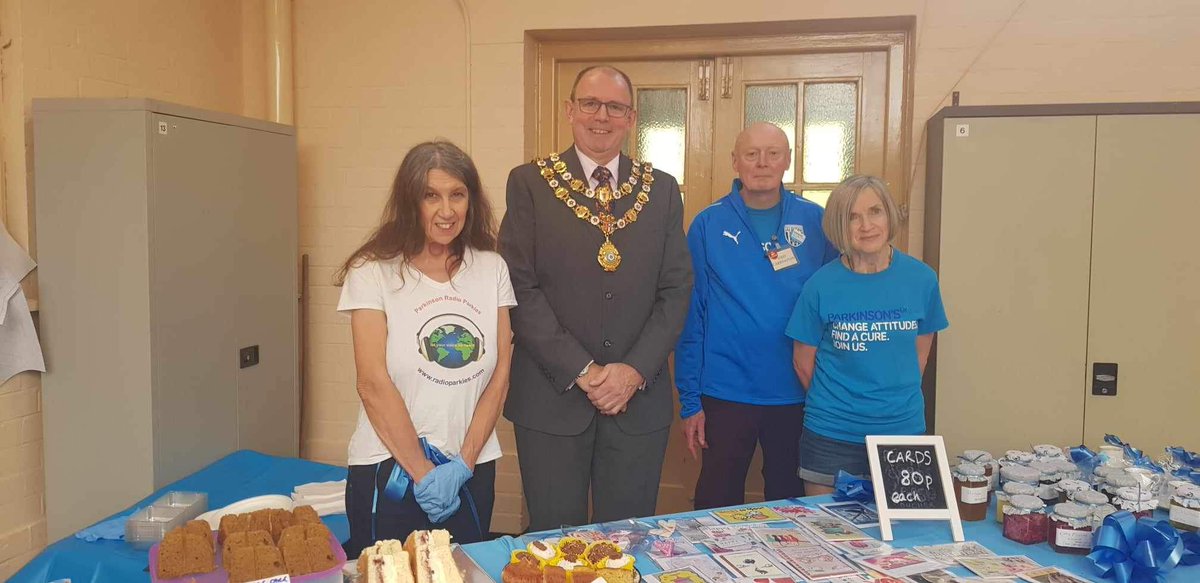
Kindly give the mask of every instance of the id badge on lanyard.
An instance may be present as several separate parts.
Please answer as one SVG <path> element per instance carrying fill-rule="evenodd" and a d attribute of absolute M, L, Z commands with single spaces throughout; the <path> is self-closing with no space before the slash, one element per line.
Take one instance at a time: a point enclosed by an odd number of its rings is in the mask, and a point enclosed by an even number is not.
<path fill-rule="evenodd" d="M 796 258 L 792 247 L 784 247 L 779 244 L 776 237 L 772 236 L 771 242 L 767 244 L 768 248 L 766 255 L 775 271 L 780 271 L 795 266 L 798 262 Z"/>

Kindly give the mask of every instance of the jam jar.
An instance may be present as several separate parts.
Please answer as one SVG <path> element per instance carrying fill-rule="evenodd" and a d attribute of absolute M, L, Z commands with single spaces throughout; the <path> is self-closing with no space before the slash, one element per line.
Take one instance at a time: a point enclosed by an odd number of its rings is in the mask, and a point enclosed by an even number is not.
<path fill-rule="evenodd" d="M 1117 489 L 1118 500 L 1114 503 L 1119 509 L 1131 512 L 1135 518 L 1150 518 L 1159 504 L 1154 493 L 1148 490 L 1137 487 L 1122 487 Z"/>
<path fill-rule="evenodd" d="M 1021 495 L 1036 496 L 1036 487 L 1027 483 L 1014 481 L 1010 481 L 1003 486 L 1002 490 L 996 492 L 996 507 L 995 518 L 996 522 L 1003 523 L 1004 517 L 1004 508 L 1010 498 L 1015 495 Z"/>
<path fill-rule="evenodd" d="M 1051 460 L 1061 475 L 1063 479 L 1081 480 L 1082 472 L 1076 464 L 1064 458 L 1059 460 Z"/>
<path fill-rule="evenodd" d="M 1105 503 L 1092 510 L 1091 517 L 1093 529 L 1099 529 L 1102 525 L 1105 518 L 1110 515 L 1118 512 L 1117 508 L 1107 503 Z"/>
<path fill-rule="evenodd" d="M 1073 554 L 1088 554 L 1092 546 L 1092 535 L 1093 529 L 1090 510 L 1082 505 L 1071 502 L 1055 504 L 1048 522 L 1047 540 L 1050 547 L 1058 553 Z"/>
<path fill-rule="evenodd" d="M 995 489 L 997 480 L 997 469 L 998 465 L 990 453 L 982 450 L 964 450 L 958 457 L 961 461 L 974 463 L 982 465 L 985 469 L 985 473 L 989 480 L 989 489 Z"/>
<path fill-rule="evenodd" d="M 1122 470 L 1109 473 L 1105 479 L 1105 483 L 1099 487 L 1100 491 L 1108 495 L 1111 504 L 1119 506 L 1119 501 L 1118 490 L 1121 488 L 1136 488 L 1140 485 L 1137 477 Z"/>
<path fill-rule="evenodd" d="M 1037 496 L 1042 499 L 1045 504 L 1050 505 L 1058 503 L 1058 494 L 1057 484 L 1061 481 L 1062 477 L 1057 468 L 1055 463 L 1047 461 L 1034 461 L 1028 466 L 1039 472 L 1039 483 L 1037 491 Z"/>
<path fill-rule="evenodd" d="M 1044 504 L 1037 496 L 1021 495 L 1012 495 L 1005 506 L 1004 511 L 1003 533 L 1006 538 L 1026 545 L 1041 543 L 1046 541 L 1048 522 Z"/>
<path fill-rule="evenodd" d="M 985 519 L 990 500 L 989 480 L 983 466 L 976 463 L 965 462 L 960 464 L 953 470 L 952 475 L 960 518 L 964 521 L 979 521 Z"/>
<path fill-rule="evenodd" d="M 1169 523 L 1178 530 L 1194 532 L 1200 531 L 1200 487 L 1186 482 L 1175 487 L 1171 497 L 1171 504 L 1169 508 Z"/>
<path fill-rule="evenodd" d="M 1038 460 L 1047 461 L 1057 459 L 1065 459 L 1062 448 L 1054 445 L 1047 444 L 1033 445 L 1033 452 Z"/>
<path fill-rule="evenodd" d="M 1083 505 L 1093 510 L 1103 505 L 1109 505 L 1108 497 L 1102 493 L 1092 489 L 1085 489 L 1076 491 L 1069 493 L 1070 501 Z"/>
<path fill-rule="evenodd" d="M 1174 493 L 1179 486 L 1194 486 L 1193 482 L 1186 480 L 1171 480 L 1166 483 L 1163 494 L 1168 504 L 1164 508 L 1161 504 L 1159 508 L 1169 509 L 1171 500 L 1174 495 Z"/>
<path fill-rule="evenodd" d="M 1055 486 L 1058 493 L 1058 502 L 1062 503 L 1070 501 L 1073 494 L 1083 490 L 1091 490 L 1091 486 L 1086 482 L 1075 479 L 1063 479 Z"/>
<path fill-rule="evenodd" d="M 1036 456 L 1032 453 L 1019 450 L 1008 450 L 999 462 L 1002 467 L 1013 464 L 1026 465 L 1036 460 Z"/>
<path fill-rule="evenodd" d="M 999 474 L 1000 475 L 999 482 L 1001 488 L 1009 482 L 1016 482 L 1028 484 L 1035 487 L 1039 484 L 1040 472 L 1027 466 L 1012 464 L 1014 465 L 1001 466 Z"/>
<path fill-rule="evenodd" d="M 1122 471 L 1121 469 L 1113 466 L 1103 465 L 1098 465 L 1093 470 L 1091 481 L 1094 487 L 1102 487 L 1106 480 L 1107 476 L 1115 472 Z"/>

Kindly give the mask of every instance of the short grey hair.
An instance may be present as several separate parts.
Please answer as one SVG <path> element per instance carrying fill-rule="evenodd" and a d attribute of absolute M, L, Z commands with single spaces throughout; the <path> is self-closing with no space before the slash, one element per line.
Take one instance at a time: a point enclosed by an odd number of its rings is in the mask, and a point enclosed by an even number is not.
<path fill-rule="evenodd" d="M 822 226 L 828 240 L 844 255 L 850 250 L 850 220 L 851 210 L 859 195 L 868 188 L 874 191 L 880 198 L 888 220 L 888 244 L 894 241 L 899 230 L 901 221 L 899 209 L 884 181 L 876 177 L 867 175 L 854 175 L 841 182 L 831 193 L 826 204 Z"/>

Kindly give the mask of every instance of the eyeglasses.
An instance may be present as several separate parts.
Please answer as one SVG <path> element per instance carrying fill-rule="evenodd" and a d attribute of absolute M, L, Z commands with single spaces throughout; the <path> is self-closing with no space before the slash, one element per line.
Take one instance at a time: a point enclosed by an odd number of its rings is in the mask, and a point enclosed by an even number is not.
<path fill-rule="evenodd" d="M 613 102 L 603 102 L 593 99 L 579 99 L 576 102 L 580 110 L 588 115 L 598 113 L 602 106 L 606 109 L 608 116 L 615 118 L 623 118 L 627 117 L 633 108 L 629 105 Z"/>
<path fill-rule="evenodd" d="M 740 153 L 739 156 L 742 160 L 748 163 L 757 163 L 760 159 L 764 159 L 770 163 L 776 163 L 781 161 L 788 156 L 790 150 L 782 149 L 769 149 L 765 151 L 756 150 L 747 150 Z"/>

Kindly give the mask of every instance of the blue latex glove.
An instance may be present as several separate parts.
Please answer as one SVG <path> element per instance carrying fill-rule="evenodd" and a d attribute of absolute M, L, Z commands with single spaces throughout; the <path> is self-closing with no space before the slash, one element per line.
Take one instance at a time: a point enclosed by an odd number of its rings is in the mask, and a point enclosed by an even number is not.
<path fill-rule="evenodd" d="M 94 542 L 98 540 L 123 540 L 125 533 L 125 525 L 132 512 L 129 512 L 96 524 L 75 533 L 75 537 L 88 542 Z"/>
<path fill-rule="evenodd" d="M 460 458 L 456 457 L 449 462 L 437 466 L 419 482 L 414 486 L 414 495 L 417 502 L 433 523 L 443 522 L 456 512 L 460 505 L 459 492 L 463 486 L 472 476 L 472 472 Z"/>

